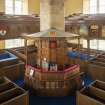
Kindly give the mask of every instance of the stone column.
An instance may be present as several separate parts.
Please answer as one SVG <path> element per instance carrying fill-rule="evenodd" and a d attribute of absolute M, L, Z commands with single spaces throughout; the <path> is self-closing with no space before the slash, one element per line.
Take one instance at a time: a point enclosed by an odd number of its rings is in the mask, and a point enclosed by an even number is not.
<path fill-rule="evenodd" d="M 49 29 L 54 28 L 58 29 L 63 30 L 65 29 L 64 20 L 64 0 L 40 0 L 40 27 L 41 31 L 43 31 Z"/>

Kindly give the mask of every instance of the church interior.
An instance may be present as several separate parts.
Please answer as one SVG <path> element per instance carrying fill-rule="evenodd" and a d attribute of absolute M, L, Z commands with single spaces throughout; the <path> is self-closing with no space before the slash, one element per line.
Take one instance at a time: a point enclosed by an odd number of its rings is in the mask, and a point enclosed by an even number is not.
<path fill-rule="evenodd" d="M 0 105 L 105 105 L 105 0 L 0 0 Z"/>

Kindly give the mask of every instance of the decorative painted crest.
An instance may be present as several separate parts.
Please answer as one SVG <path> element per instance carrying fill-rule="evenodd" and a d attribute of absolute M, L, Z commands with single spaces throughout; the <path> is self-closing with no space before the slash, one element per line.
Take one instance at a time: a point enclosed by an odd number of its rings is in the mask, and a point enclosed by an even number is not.
<path fill-rule="evenodd" d="M 0 35 L 2 36 L 6 35 L 7 31 L 3 29 L 0 30 Z"/>

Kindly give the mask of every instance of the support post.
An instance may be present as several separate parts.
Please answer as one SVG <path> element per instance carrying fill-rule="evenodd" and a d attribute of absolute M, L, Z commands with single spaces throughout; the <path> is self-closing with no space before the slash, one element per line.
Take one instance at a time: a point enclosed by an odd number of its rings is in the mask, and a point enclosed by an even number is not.
<path fill-rule="evenodd" d="M 25 39 L 25 48 L 26 60 L 26 67 L 28 64 L 28 52 L 27 49 L 28 51 L 27 44 L 27 39 Z"/>

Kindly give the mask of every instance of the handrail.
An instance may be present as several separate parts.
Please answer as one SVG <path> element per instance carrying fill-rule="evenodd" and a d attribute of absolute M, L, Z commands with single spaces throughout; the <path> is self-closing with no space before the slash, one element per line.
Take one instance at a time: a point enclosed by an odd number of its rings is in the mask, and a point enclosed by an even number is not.
<path fill-rule="evenodd" d="M 36 68 L 29 65 L 26 65 L 26 68 L 30 68 L 35 71 L 37 72 L 44 73 L 66 73 L 71 71 L 71 72 L 75 69 L 81 67 L 79 65 L 75 65 L 69 68 L 64 70 L 65 71 L 47 71 L 39 69 Z"/>

